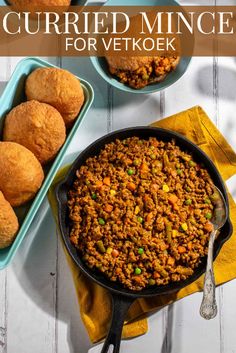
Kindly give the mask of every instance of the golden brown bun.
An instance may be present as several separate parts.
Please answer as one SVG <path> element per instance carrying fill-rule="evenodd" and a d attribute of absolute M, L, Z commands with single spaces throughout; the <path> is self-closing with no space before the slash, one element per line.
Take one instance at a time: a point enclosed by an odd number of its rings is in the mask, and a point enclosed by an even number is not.
<path fill-rule="evenodd" d="M 71 0 L 11 0 L 8 2 L 12 5 L 14 5 L 20 7 L 39 6 L 69 6 L 71 2 Z"/>
<path fill-rule="evenodd" d="M 10 142 L 0 142 L 0 189 L 3 193 L 5 198 L 13 207 L 21 205 L 33 198 L 41 186 L 44 176 L 43 170 L 39 162 L 32 152 L 26 148 L 16 143 Z"/>
<path fill-rule="evenodd" d="M 153 57 L 143 57 L 139 56 L 135 57 L 125 57 L 113 56 L 109 57 L 109 55 L 106 59 L 111 69 L 119 69 L 123 71 L 134 71 L 141 67 L 145 65 L 147 65 L 153 61 Z"/>
<path fill-rule="evenodd" d="M 0 190 L 0 249 L 6 248 L 7 247 L 12 244 L 13 241 L 19 228 L 18 220 L 13 209 L 10 204 L 4 197 L 4 196 Z"/>
<path fill-rule="evenodd" d="M 106 57 L 108 64 L 111 69 L 118 69 L 124 71 L 134 71 L 146 65 L 151 64 L 154 60 L 154 62 L 158 62 L 160 58 L 161 57 L 118 57 L 113 56 L 111 57 Z M 173 69 L 177 66 L 180 60 L 180 57 L 177 57 L 175 61 L 172 63 Z"/>
<path fill-rule="evenodd" d="M 47 103 L 51 105 L 57 109 L 61 114 L 64 120 L 67 127 L 72 125 L 73 122 L 77 116 L 82 106 L 84 101 L 84 97 L 83 90 L 78 79 L 74 75 L 67 71 L 62 69 L 54 68 L 39 68 L 32 72 L 28 77 L 26 81 L 26 94 L 28 100 L 37 100 L 41 102 Z"/>
<path fill-rule="evenodd" d="M 3 138 L 4 140 L 18 143 L 24 146 L 34 153 L 34 154 L 43 165 L 54 158 L 66 139 L 66 132 L 64 120 L 58 111 L 50 105 L 32 100 L 21 104 L 14 108 L 7 116 L 5 121 Z"/>

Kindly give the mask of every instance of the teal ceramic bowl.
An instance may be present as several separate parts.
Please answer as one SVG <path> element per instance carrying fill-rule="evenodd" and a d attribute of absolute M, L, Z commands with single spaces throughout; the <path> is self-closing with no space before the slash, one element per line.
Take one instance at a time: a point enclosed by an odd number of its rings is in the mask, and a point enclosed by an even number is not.
<path fill-rule="evenodd" d="M 123 91 L 131 93 L 142 94 L 147 94 L 157 92 L 167 88 L 172 85 L 180 79 L 186 71 L 191 60 L 191 57 L 182 57 L 179 64 L 176 69 L 167 75 L 165 79 L 161 82 L 152 84 L 145 87 L 141 89 L 134 89 L 122 83 L 117 79 L 109 73 L 108 66 L 105 58 L 99 57 L 91 57 L 92 64 L 98 73 L 107 83 L 116 88 Z"/>
<path fill-rule="evenodd" d="M 166 78 L 162 82 L 149 85 L 141 89 L 136 90 L 122 83 L 114 76 L 110 74 L 106 60 L 102 57 L 91 57 L 92 64 L 98 73 L 107 83 L 116 88 L 123 91 L 132 93 L 141 94 L 147 94 L 157 92 L 162 90 L 172 85 L 181 78 L 186 71 L 188 67 L 192 57 L 181 57 L 180 63 L 174 71 L 168 74 Z M 104 6 L 166 6 L 181 6 L 174 0 L 108 0 Z"/>
<path fill-rule="evenodd" d="M 43 184 L 36 196 L 32 201 L 22 206 L 15 209 L 20 224 L 20 228 L 16 237 L 13 243 L 10 247 L 4 249 L 0 249 L 0 269 L 5 268 L 11 261 L 24 238 L 39 208 L 42 203 L 47 192 L 61 164 L 69 146 L 82 121 L 89 109 L 93 101 L 94 95 L 92 87 L 87 81 L 80 79 L 81 84 L 85 95 L 85 102 L 72 128 L 68 134 L 65 142 L 55 160 L 44 169 L 45 177 Z M 6 114 L 15 106 L 26 100 L 24 92 L 25 80 L 28 75 L 34 70 L 41 67 L 56 67 L 42 60 L 34 58 L 28 58 L 19 62 L 4 91 L 0 99 L 0 137 L 1 137 Z"/>

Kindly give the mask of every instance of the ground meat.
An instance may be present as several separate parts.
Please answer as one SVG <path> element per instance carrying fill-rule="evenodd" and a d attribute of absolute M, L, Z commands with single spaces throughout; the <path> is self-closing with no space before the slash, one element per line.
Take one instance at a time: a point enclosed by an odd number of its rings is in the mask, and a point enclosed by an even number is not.
<path fill-rule="evenodd" d="M 163 81 L 167 75 L 169 73 L 175 69 L 179 62 L 180 58 L 176 56 L 164 57 L 154 57 L 152 61 L 148 63 L 146 63 L 142 66 L 135 70 L 125 70 L 118 68 L 110 67 L 109 65 L 109 70 L 111 74 L 117 76 L 122 83 L 126 84 L 135 89 L 140 89 L 150 84 Z"/>
<path fill-rule="evenodd" d="M 70 240 L 76 247 L 87 266 L 100 271 L 112 281 L 117 281 L 131 290 L 141 290 L 147 286 L 162 285 L 186 279 L 193 274 L 195 268 L 199 265 L 201 258 L 207 254 L 208 241 L 212 228 L 211 219 L 213 211 L 214 188 L 213 183 L 206 169 L 194 161 L 191 155 L 181 150 L 174 141 L 168 142 L 158 141 L 155 137 L 145 141 L 135 136 L 122 141 L 118 140 L 105 146 L 99 155 L 88 159 L 85 164 L 77 171 L 73 187 L 70 191 L 68 197 L 69 216 L 71 221 Z"/>

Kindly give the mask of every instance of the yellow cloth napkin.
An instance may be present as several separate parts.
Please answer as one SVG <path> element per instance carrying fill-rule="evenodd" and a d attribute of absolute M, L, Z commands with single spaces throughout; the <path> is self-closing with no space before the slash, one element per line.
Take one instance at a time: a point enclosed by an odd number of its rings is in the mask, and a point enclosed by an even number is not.
<path fill-rule="evenodd" d="M 236 173 L 236 154 L 202 109 L 197 106 L 185 111 L 177 114 L 154 123 L 151 125 L 166 128 L 179 132 L 187 137 L 202 148 L 215 163 L 225 181 Z M 111 303 L 110 296 L 106 290 L 86 278 L 78 269 L 65 250 L 68 262 L 71 269 L 78 297 L 82 319 L 92 342 L 97 342 L 105 336 L 109 327 L 111 316 Z M 175 295 L 162 296 L 146 299 L 142 299 L 136 300 L 129 310 L 127 321 L 123 329 L 123 338 L 134 337 L 145 333 L 148 328 L 147 321 L 145 314 L 161 308 L 161 307 L 195 292 L 202 290 L 203 282 L 203 276 L 200 279 L 181 290 Z M 236 205 L 229 193 L 231 219 L 234 227 L 234 232 L 232 236 L 224 245 L 214 264 L 216 280 L 218 285 L 236 278 Z M 49 192 L 49 200 L 57 223 L 57 207 L 54 192 L 54 186 L 63 176 L 67 170 L 62 170 L 58 175 L 54 183 Z"/>

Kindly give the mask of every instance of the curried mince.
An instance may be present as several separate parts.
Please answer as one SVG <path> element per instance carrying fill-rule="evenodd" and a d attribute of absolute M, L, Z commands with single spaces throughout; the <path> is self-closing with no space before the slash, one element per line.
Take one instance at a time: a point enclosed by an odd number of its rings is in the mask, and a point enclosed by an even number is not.
<path fill-rule="evenodd" d="M 199 264 L 202 257 L 206 255 L 210 233 L 212 229 L 211 219 L 213 212 L 212 196 L 214 192 L 213 183 L 206 169 L 194 161 L 191 155 L 183 151 L 176 145 L 174 140 L 170 142 L 158 141 L 155 137 L 145 141 L 135 136 L 122 141 L 118 140 L 106 145 L 99 155 L 88 159 L 85 164 L 77 171 L 73 187 L 69 194 L 68 206 L 71 223 L 70 240 L 75 245 L 87 266 L 100 271 L 112 281 L 120 282 L 124 286 L 132 290 L 140 290 L 148 286 L 161 285 L 184 280 L 193 274 L 194 270 Z"/>

